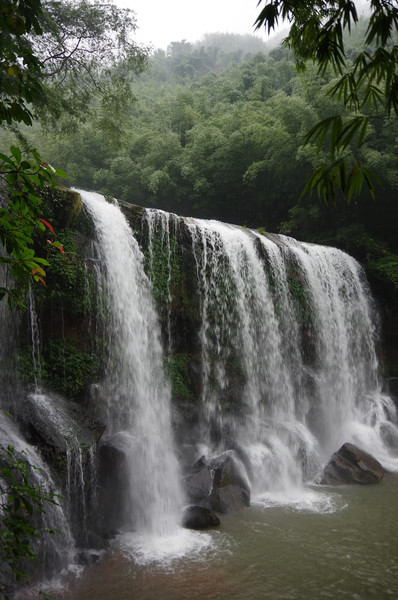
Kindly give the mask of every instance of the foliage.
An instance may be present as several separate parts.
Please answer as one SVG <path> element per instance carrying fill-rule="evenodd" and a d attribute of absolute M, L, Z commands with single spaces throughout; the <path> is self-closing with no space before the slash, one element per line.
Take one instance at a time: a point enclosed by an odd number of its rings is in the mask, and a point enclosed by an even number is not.
<path fill-rule="evenodd" d="M 76 400 L 86 383 L 93 380 L 98 371 L 100 362 L 100 358 L 97 354 L 80 351 L 75 341 L 71 340 L 51 340 L 43 350 L 43 355 L 41 369 L 42 381 L 53 390 L 61 393 L 72 400 Z"/>
<path fill-rule="evenodd" d="M 30 104 L 40 104 L 42 93 L 42 87 L 39 78 L 41 63 L 25 35 L 30 34 L 40 35 L 42 32 L 39 20 L 41 13 L 41 0 L 20 1 L 16 0 L 9 0 L 2 4 L 0 14 L 0 123 L 5 122 L 10 124 L 14 121 L 22 122 L 32 125 L 32 114 Z"/>
<path fill-rule="evenodd" d="M 173 399 L 189 401 L 193 399 L 193 394 L 190 388 L 192 387 L 192 382 L 187 372 L 187 367 L 191 362 L 191 357 L 186 354 L 175 354 L 165 358 L 165 369 L 166 373 L 170 379 L 172 390 Z"/>
<path fill-rule="evenodd" d="M 0 264 L 7 265 L 5 281 L 0 288 L 0 299 L 7 295 L 11 308 L 15 302 L 20 308 L 24 308 L 23 295 L 31 280 L 44 282 L 45 273 L 43 266 L 49 265 L 47 260 L 34 254 L 34 232 L 39 231 L 43 232 L 46 227 L 54 234 L 51 224 L 40 218 L 40 208 L 41 202 L 36 189 L 48 184 L 55 185 L 55 176 L 65 176 L 62 172 L 54 169 L 42 160 L 34 149 L 24 153 L 18 146 L 11 146 L 9 155 L 0 153 L 0 190 L 5 196 L 1 198 L 0 213 L 0 241 L 7 255 L 0 257 Z M 42 14 L 40 0 L 32 0 L 27 2 L 11 0 L 2 7 L 0 18 L 0 124 L 5 121 L 9 124 L 22 121 L 28 125 L 32 125 L 32 114 L 28 103 L 39 104 L 42 96 L 42 86 L 39 78 L 42 68 L 42 64 L 34 52 L 32 45 L 26 36 L 32 34 L 41 35 L 42 31 L 39 21 Z M 21 291 L 8 282 L 9 276 L 22 283 L 24 289 Z M 52 238 L 48 242 L 63 251 L 62 246 Z"/>
<path fill-rule="evenodd" d="M 145 67 L 147 51 L 131 41 L 131 34 L 136 30 L 136 22 L 131 10 L 118 8 L 108 0 L 99 4 L 84 0 L 10 0 L 1 8 L 0 21 L 0 123 L 22 122 L 31 126 L 33 114 L 39 114 L 43 120 L 59 119 L 69 112 L 69 127 L 72 119 L 82 120 L 93 106 L 93 99 L 99 100 L 108 118 L 115 114 L 107 128 L 118 127 L 115 115 L 122 113 L 122 109 L 127 100 L 132 98 L 131 84 L 132 74 L 141 72 Z"/>
<path fill-rule="evenodd" d="M 85 385 L 97 376 L 101 360 L 99 353 L 83 351 L 75 339 L 67 339 L 49 340 L 42 349 L 40 365 L 40 371 L 41 383 L 50 389 L 63 395 L 72 400 L 77 400 Z M 32 362 L 32 353 L 19 353 L 17 367 L 19 379 L 26 383 L 31 383 L 34 379 L 34 366 Z"/>
<path fill-rule="evenodd" d="M 68 126 L 70 126 L 70 117 L 83 121 L 96 102 L 100 101 L 100 107 L 96 106 L 96 112 L 104 111 L 102 124 L 110 132 L 112 127 L 121 128 L 118 119 L 123 113 L 123 108 L 128 100 L 133 98 L 131 83 L 133 75 L 141 72 L 145 68 L 147 50 L 137 45 L 131 38 L 136 29 L 136 21 L 132 11 L 115 6 L 110 0 L 105 0 L 99 4 L 85 0 L 42 0 L 42 12 L 39 18 L 42 34 L 28 37 L 36 55 L 40 58 L 41 66 L 40 79 L 45 100 L 44 106 L 36 105 L 35 110 L 43 120 L 50 118 L 54 121 L 65 117 L 65 113 L 69 113 Z"/>
<path fill-rule="evenodd" d="M 318 154 L 316 145 L 303 145 L 305 134 L 319 122 L 337 114 L 341 117 L 341 132 L 350 121 L 348 109 L 343 108 L 335 97 L 327 95 L 337 80 L 331 68 L 321 74 L 310 61 L 304 73 L 297 74 L 293 53 L 285 47 L 278 47 L 268 53 L 241 54 L 238 46 L 217 48 L 211 40 L 198 46 L 181 44 L 170 53 L 158 52 L 151 58 L 151 69 L 142 74 L 136 85 L 137 102 L 126 102 L 123 144 L 116 145 L 101 128 L 98 115 L 93 114 L 75 130 L 66 132 L 57 127 L 43 135 L 35 124 L 24 132 L 31 143 L 67 171 L 72 185 L 105 193 L 125 201 L 182 214 L 221 220 L 274 231 L 281 227 L 299 238 L 336 245 L 351 252 L 367 265 L 367 258 L 361 248 L 352 246 L 349 236 L 340 236 L 339 232 L 355 223 L 360 224 L 376 242 L 384 242 L 389 252 L 397 253 L 398 207 L 395 199 L 398 187 L 398 119 L 386 117 L 372 108 L 372 119 L 361 148 L 355 146 L 361 131 L 355 133 L 344 151 L 377 176 L 383 186 L 383 193 L 376 188 L 377 205 L 363 187 L 358 205 L 355 201 L 356 189 L 349 205 L 336 194 L 335 203 L 328 207 L 307 195 L 298 206 L 299 195 L 311 171 L 326 163 L 331 136 L 327 134 Z M 367 24 L 365 20 L 358 23 L 344 39 L 346 55 L 352 62 L 363 50 Z M 182 75 L 178 65 L 197 65 L 194 76 Z M 14 143 L 9 134 L 0 133 L 2 143 Z"/>
<path fill-rule="evenodd" d="M 0 592 L 4 598 L 8 598 L 8 591 L 13 582 L 21 583 L 29 578 L 25 571 L 24 561 L 37 558 L 32 543 L 41 536 L 32 520 L 34 516 L 43 512 L 46 503 L 56 503 L 53 495 L 46 492 L 39 486 L 31 482 L 31 470 L 35 468 L 11 446 L 6 447 L 0 446 L 0 572 L 1 576 L 0 585 Z"/>
<path fill-rule="evenodd" d="M 256 21 L 257 28 L 264 26 L 270 31 L 276 27 L 280 18 L 290 22 L 290 31 L 284 43 L 295 51 L 297 70 L 304 71 L 306 61 L 311 60 L 317 62 L 319 74 L 323 76 L 330 66 L 338 77 L 328 93 L 343 103 L 351 112 L 344 121 L 340 115 L 334 115 L 317 123 L 307 134 L 305 143 L 317 143 L 319 153 L 327 134 L 330 136 L 331 163 L 319 165 L 307 182 L 304 192 L 316 190 L 326 201 L 335 199 L 335 186 L 339 187 L 350 201 L 353 197 L 358 198 L 365 180 L 373 197 L 374 192 L 370 171 L 355 158 L 347 155 L 348 146 L 355 138 L 358 148 L 364 143 L 373 111 L 383 111 L 388 118 L 392 113 L 398 116 L 398 76 L 397 71 L 398 47 L 396 40 L 398 25 L 398 12 L 394 3 L 387 0 L 370 0 L 371 15 L 365 32 L 364 47 L 352 61 L 347 58 L 344 31 L 349 31 L 359 21 L 355 3 L 350 0 L 316 0 L 310 3 L 302 0 L 293 3 L 286 0 L 271 0 L 266 2 Z M 346 167 L 350 157 L 351 167 Z"/>
<path fill-rule="evenodd" d="M 395 254 L 386 251 L 385 256 L 374 260 L 370 258 L 369 263 L 370 267 L 389 280 L 398 291 L 398 256 Z"/>
<path fill-rule="evenodd" d="M 84 0 L 73 2 L 53 0 L 11 0 L 1 7 L 0 18 L 0 124 L 15 125 L 19 121 L 31 126 L 33 113 L 57 120 L 67 112 L 80 121 L 92 105 L 91 98 L 101 99 L 101 118 L 108 137 L 120 137 L 119 125 L 108 115 L 118 112 L 132 94 L 130 82 L 132 73 L 141 71 L 145 63 L 145 51 L 129 40 L 130 33 L 135 30 L 135 20 L 130 11 L 119 9 L 106 1 L 99 6 Z M 0 262 L 9 266 L 11 276 L 22 283 L 23 289 L 19 290 L 8 282 L 0 288 L 0 299 L 7 294 L 10 305 L 16 304 L 23 309 L 23 294 L 31 279 L 44 282 L 46 259 L 36 255 L 33 247 L 34 232 L 48 227 L 54 235 L 52 226 L 40 218 L 42 207 L 37 189 L 55 183 L 55 176 L 65 176 L 41 160 L 37 151 L 31 150 L 25 154 L 17 145 L 11 145 L 10 154 L 0 153 L 0 177 L 4 185 L 0 189 L 4 194 L 0 210 L 0 240 L 8 254 Z M 50 243 L 62 250 L 61 245 L 51 239 Z"/>
<path fill-rule="evenodd" d="M 162 305 L 166 305 L 173 301 L 173 286 L 180 284 L 181 274 L 181 270 L 180 257 L 176 254 L 177 242 L 175 235 L 171 235 L 167 240 L 162 231 L 156 231 L 151 240 L 150 247 L 146 253 L 146 268 L 149 277 L 152 283 L 153 293 L 156 300 Z"/>
<path fill-rule="evenodd" d="M 47 184 L 56 185 L 55 176 L 64 176 L 63 172 L 55 169 L 48 164 L 43 162 L 37 152 L 32 150 L 25 156 L 21 151 L 19 147 L 11 146 L 11 155 L 0 154 L 0 179 L 2 183 L 1 187 L 5 195 L 0 211 L 0 241 L 8 256 L 0 256 L 0 264 L 7 265 L 6 282 L 0 286 L 0 300 L 6 295 L 11 308 L 15 302 L 20 308 L 24 308 L 23 295 L 30 281 L 40 281 L 44 284 L 45 271 L 43 267 L 49 264 L 47 259 L 36 255 L 34 247 L 34 239 L 37 232 L 49 231 L 48 247 L 57 247 L 62 254 L 63 249 L 61 244 L 53 239 L 54 231 L 52 225 L 40 217 L 42 201 L 37 193 L 37 188 Z M 8 276 L 23 283 L 23 289 L 19 290 L 7 281 Z"/>
<path fill-rule="evenodd" d="M 96 289 L 94 280 L 91 272 L 86 273 L 83 259 L 78 254 L 76 234 L 72 229 L 68 228 L 64 230 L 60 229 L 58 237 L 63 246 L 65 252 L 54 255 L 46 271 L 46 287 L 36 289 L 35 298 L 41 303 L 42 311 L 48 315 L 53 309 L 62 310 L 64 305 L 68 315 L 82 316 L 88 314 L 96 302 Z"/>

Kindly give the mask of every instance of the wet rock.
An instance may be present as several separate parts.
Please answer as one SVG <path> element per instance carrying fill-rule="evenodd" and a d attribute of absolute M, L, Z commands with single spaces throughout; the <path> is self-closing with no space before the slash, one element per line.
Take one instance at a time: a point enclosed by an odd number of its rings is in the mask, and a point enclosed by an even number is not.
<path fill-rule="evenodd" d="M 53 213 L 56 218 L 58 227 L 63 228 L 70 227 L 75 218 L 82 211 L 82 201 L 79 193 L 70 189 L 59 186 L 54 187 L 50 186 L 45 186 L 40 191 L 40 195 L 50 209 L 52 209 Z"/>
<path fill-rule="evenodd" d="M 391 394 L 394 398 L 398 399 L 398 377 L 393 377 L 386 379 L 385 384 L 385 385 L 387 393 Z"/>
<path fill-rule="evenodd" d="M 184 478 L 184 482 L 187 495 L 190 501 L 196 504 L 205 504 L 210 496 L 213 486 L 213 479 L 209 465 L 207 464 L 204 456 L 201 456 L 190 468 Z"/>
<path fill-rule="evenodd" d="M 54 468 L 58 475 L 63 475 L 66 468 L 66 452 L 80 449 L 83 454 L 98 443 L 106 427 L 94 419 L 79 405 L 67 401 L 59 395 L 40 393 L 35 393 L 28 396 L 24 401 L 18 418 L 28 441 L 39 447 L 43 455 Z"/>
<path fill-rule="evenodd" d="M 128 439 L 121 433 L 102 440 L 99 446 L 98 457 L 99 468 L 98 473 L 99 484 L 103 488 L 114 490 L 127 490 L 129 486 L 128 457 L 131 450 L 131 446 Z"/>
<path fill-rule="evenodd" d="M 209 508 L 222 513 L 234 511 L 250 505 L 250 486 L 244 466 L 234 450 L 229 450 L 213 458 L 209 462 L 209 466 L 213 473 L 213 485 L 208 504 Z"/>
<path fill-rule="evenodd" d="M 76 562 L 80 565 L 85 566 L 91 565 L 97 563 L 100 559 L 100 555 L 86 551 L 81 551 L 83 552 L 78 553 L 75 558 Z"/>
<path fill-rule="evenodd" d="M 220 524 L 220 520 L 212 511 L 205 507 L 196 505 L 192 505 L 187 507 L 184 511 L 182 522 L 182 526 L 185 528 L 198 530 L 221 525 Z"/>
<path fill-rule="evenodd" d="M 224 513 L 235 511 L 250 505 L 250 486 L 244 465 L 235 450 L 228 450 L 212 458 L 207 462 L 204 456 L 200 457 L 188 470 L 184 480 L 187 496 L 191 502 L 217 512 Z"/>
<path fill-rule="evenodd" d="M 365 484 L 377 483 L 384 477 L 384 470 L 381 464 L 372 456 L 351 443 L 345 443 L 331 458 L 324 470 L 320 484 L 333 485 L 354 483 Z"/>
<path fill-rule="evenodd" d="M 98 504 L 101 508 L 100 512 L 102 517 L 101 521 L 98 525 L 97 532 L 106 538 L 111 537 L 114 532 L 121 529 L 128 524 L 131 516 L 131 504 L 130 483 L 131 479 L 129 467 L 129 457 L 133 451 L 131 437 L 124 432 L 120 432 L 101 441 L 98 450 L 98 487 L 97 492 Z"/>

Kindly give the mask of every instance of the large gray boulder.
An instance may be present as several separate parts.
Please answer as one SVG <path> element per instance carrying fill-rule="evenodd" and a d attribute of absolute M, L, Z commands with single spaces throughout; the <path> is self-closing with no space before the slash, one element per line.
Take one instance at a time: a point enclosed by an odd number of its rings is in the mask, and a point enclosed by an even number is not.
<path fill-rule="evenodd" d="M 184 478 L 185 487 L 188 499 L 195 504 L 206 505 L 211 493 L 213 486 L 213 477 L 209 466 L 206 461 L 204 456 L 202 456 L 189 468 Z"/>
<path fill-rule="evenodd" d="M 129 522 L 131 512 L 129 456 L 133 450 L 130 438 L 121 432 L 112 436 L 104 437 L 99 444 L 98 453 L 97 493 L 99 505 L 101 506 L 102 521 L 100 525 L 101 534 L 105 537 L 112 536 Z"/>
<path fill-rule="evenodd" d="M 209 462 L 209 466 L 213 474 L 213 486 L 208 503 L 209 507 L 217 512 L 224 513 L 235 511 L 250 505 L 250 486 L 244 466 L 237 454 L 234 450 L 228 450 L 213 458 Z"/>
<path fill-rule="evenodd" d="M 182 522 L 182 526 L 185 528 L 197 530 L 203 529 L 220 525 L 220 520 L 212 511 L 205 507 L 196 505 L 186 507 L 184 511 Z"/>
<path fill-rule="evenodd" d="M 333 454 L 329 462 L 324 469 L 320 483 L 328 485 L 350 484 L 351 483 L 368 484 L 380 482 L 384 475 L 384 470 L 381 464 L 372 456 L 351 443 L 345 443 L 337 452 Z"/>

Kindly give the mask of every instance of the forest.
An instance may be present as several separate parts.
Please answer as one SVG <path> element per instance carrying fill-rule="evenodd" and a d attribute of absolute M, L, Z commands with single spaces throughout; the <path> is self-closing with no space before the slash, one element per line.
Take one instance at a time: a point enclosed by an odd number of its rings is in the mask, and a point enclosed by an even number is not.
<path fill-rule="evenodd" d="M 350 117 L 350 110 L 330 94 L 338 76 L 330 65 L 321 75 L 318 67 L 310 62 L 304 72 L 297 72 L 294 52 L 283 45 L 268 45 L 252 35 L 209 33 L 193 45 L 184 40 L 172 42 L 165 50 L 136 49 L 135 64 L 128 66 L 126 59 L 106 70 L 97 70 L 99 79 L 94 88 L 87 84 L 87 78 L 70 70 L 60 85 L 51 88 L 50 99 L 42 106 L 36 106 L 33 126 L 19 124 L 17 136 L 27 146 L 36 148 L 44 159 L 67 173 L 66 185 L 94 191 L 128 202 L 173 212 L 181 215 L 215 219 L 272 232 L 281 232 L 306 241 L 334 245 L 348 251 L 365 265 L 376 294 L 383 296 L 383 305 L 392 316 L 398 285 L 398 206 L 396 201 L 398 185 L 398 122 L 395 116 L 388 117 L 373 107 L 364 110 L 370 122 L 365 138 L 359 146 L 355 135 L 346 150 L 348 156 L 364 165 L 374 176 L 374 192 L 363 186 L 359 195 L 348 200 L 340 192 L 326 202 L 315 193 L 302 193 L 308 177 L 327 155 L 329 133 L 319 153 L 313 144 L 304 144 L 306 133 L 320 121 L 336 114 Z M 352 63 L 362 50 L 368 21 L 362 17 L 345 41 L 347 61 Z M 4 152 L 16 140 L 14 123 L 0 130 L 0 141 Z M 123 89 L 113 84 L 113 79 L 123 82 Z M 73 93 L 66 91 L 69 82 L 73 84 Z"/>
<path fill-rule="evenodd" d="M 370 130 L 361 148 L 351 148 L 377 177 L 375 200 L 364 189 L 358 201 L 349 203 L 338 197 L 327 207 L 316 195 L 300 197 L 310 172 L 322 159 L 310 145 L 303 146 L 304 136 L 316 122 L 342 110 L 339 102 L 327 95 L 336 78 L 330 70 L 321 78 L 315 66 L 309 66 L 304 74 L 297 74 L 293 53 L 282 46 L 269 50 L 257 37 L 232 34 L 206 34 L 200 42 L 191 44 L 183 40 L 171 43 L 166 52 L 157 49 L 148 59 L 145 71 L 131 84 L 134 96 L 121 107 L 109 101 L 105 107 L 93 96 L 88 113 L 73 116 L 59 104 L 53 113 L 46 109 L 32 127 L 19 127 L 28 145 L 38 149 L 42 156 L 67 173 L 67 185 L 92 190 L 143 206 L 156 207 L 183 215 L 217 219 L 275 232 L 279 231 L 311 241 L 337 244 L 355 252 L 357 248 L 372 259 L 375 267 L 398 285 L 398 275 L 393 259 L 386 261 L 386 253 L 396 252 L 398 165 L 397 141 L 398 127 L 396 118 L 385 119 L 382 114 L 372 114 Z M 366 22 L 361 21 L 348 40 L 348 56 L 354 58 L 363 41 Z M 3 128 L 1 132 L 1 145 L 5 150 L 13 141 L 12 134 Z"/>

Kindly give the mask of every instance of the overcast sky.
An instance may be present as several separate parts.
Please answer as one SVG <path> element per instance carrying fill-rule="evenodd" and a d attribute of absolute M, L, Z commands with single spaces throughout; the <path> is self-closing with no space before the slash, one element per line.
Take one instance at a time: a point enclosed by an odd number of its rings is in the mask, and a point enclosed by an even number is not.
<path fill-rule="evenodd" d="M 185 39 L 191 42 L 198 40 L 204 33 L 223 32 L 228 32 L 244 34 L 254 34 L 253 24 L 261 9 L 257 5 L 258 0 L 115 0 L 119 6 L 131 8 L 136 13 L 138 28 L 135 40 L 144 44 L 151 44 L 156 48 L 166 48 L 170 42 Z M 261 34 L 262 39 L 266 39 L 265 34 Z"/>
<path fill-rule="evenodd" d="M 258 0 L 113 0 L 120 6 L 131 8 L 136 13 L 138 29 L 135 37 L 136 41 L 145 45 L 151 44 L 154 48 L 161 48 L 166 49 L 170 42 L 185 40 L 192 42 L 199 40 L 204 33 L 227 32 L 245 34 L 255 34 L 266 41 L 267 37 L 264 30 L 260 32 L 254 32 L 253 24 L 264 3 L 258 7 Z M 355 0 L 359 14 L 363 13 L 364 7 L 369 6 L 369 0 Z"/>

